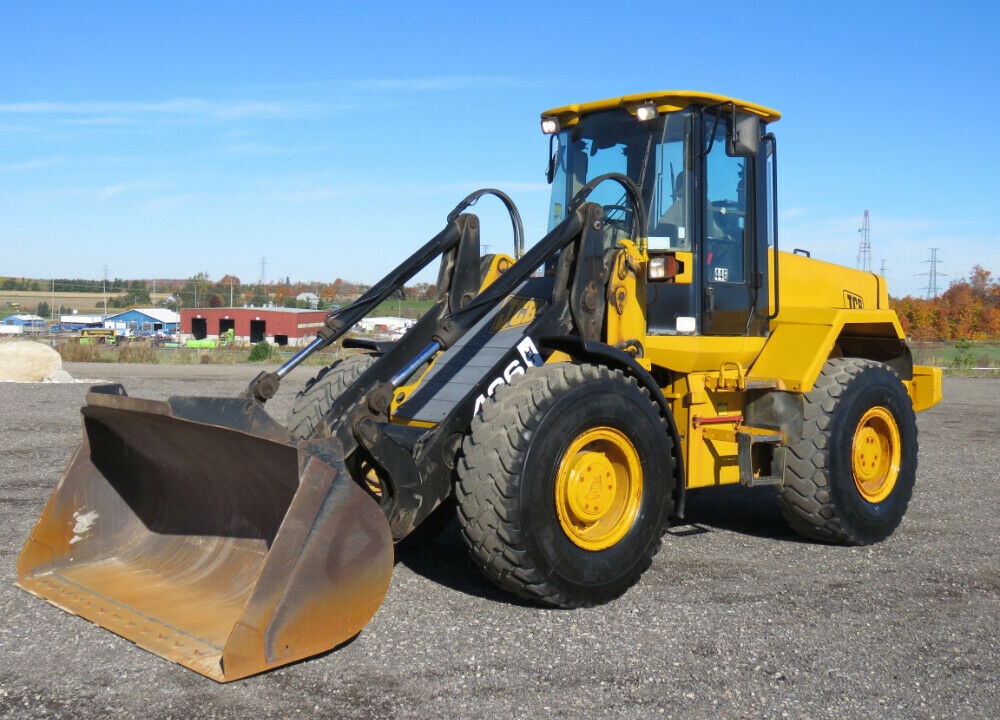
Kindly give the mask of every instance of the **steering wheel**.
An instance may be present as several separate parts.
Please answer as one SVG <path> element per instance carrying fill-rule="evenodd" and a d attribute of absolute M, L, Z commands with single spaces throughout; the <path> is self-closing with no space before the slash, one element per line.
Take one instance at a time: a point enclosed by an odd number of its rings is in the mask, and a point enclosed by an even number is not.
<path fill-rule="evenodd" d="M 628 233 L 631 231 L 633 213 L 632 208 L 626 205 L 616 204 L 602 206 L 604 214 L 604 223 L 617 231 Z"/>

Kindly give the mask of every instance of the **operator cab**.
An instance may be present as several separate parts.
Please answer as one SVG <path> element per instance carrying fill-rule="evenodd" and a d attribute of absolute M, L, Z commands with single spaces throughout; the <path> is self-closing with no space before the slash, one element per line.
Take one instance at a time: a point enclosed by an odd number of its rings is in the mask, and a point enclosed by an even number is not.
<path fill-rule="evenodd" d="M 645 237 L 649 260 L 647 274 L 647 334 L 764 335 L 768 325 L 767 247 L 773 243 L 774 227 L 773 199 L 774 136 L 764 135 L 765 124 L 781 117 L 776 111 L 725 97 L 703 93 L 671 92 L 624 97 L 559 108 L 543 113 L 543 130 L 550 135 L 549 179 L 552 186 L 549 230 L 562 221 L 572 198 L 590 180 L 608 172 L 627 175 L 640 190 L 647 211 L 646 226 L 636 234 Z M 632 236 L 633 210 L 620 184 L 603 181 L 586 199 L 602 206 L 609 245 Z"/>

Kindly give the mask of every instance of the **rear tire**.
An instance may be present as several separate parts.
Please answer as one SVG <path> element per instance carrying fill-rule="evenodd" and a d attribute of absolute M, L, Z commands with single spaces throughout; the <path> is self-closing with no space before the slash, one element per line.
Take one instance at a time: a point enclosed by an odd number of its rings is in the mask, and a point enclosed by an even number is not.
<path fill-rule="evenodd" d="M 828 359 L 812 391 L 805 396 L 803 436 L 789 444 L 783 485 L 779 491 L 779 505 L 787 522 L 798 534 L 823 541 L 859 545 L 874 543 L 887 538 L 901 521 L 913 492 L 917 461 L 917 430 L 912 403 L 898 375 L 883 363 L 855 358 Z"/>
<path fill-rule="evenodd" d="M 297 396 L 287 418 L 287 429 L 292 438 L 298 440 L 319 437 L 325 434 L 326 427 L 324 418 L 336 399 L 356 380 L 375 363 L 377 357 L 367 354 L 356 354 L 347 357 L 320 371 Z"/>
<path fill-rule="evenodd" d="M 494 583 L 520 597 L 553 606 L 580 607 L 611 601 L 637 582 L 659 548 L 671 507 L 674 472 L 673 444 L 658 408 L 632 378 L 604 367 L 561 363 L 530 370 L 499 389 L 471 424 L 460 463 L 457 493 L 461 533 L 475 562 Z"/>

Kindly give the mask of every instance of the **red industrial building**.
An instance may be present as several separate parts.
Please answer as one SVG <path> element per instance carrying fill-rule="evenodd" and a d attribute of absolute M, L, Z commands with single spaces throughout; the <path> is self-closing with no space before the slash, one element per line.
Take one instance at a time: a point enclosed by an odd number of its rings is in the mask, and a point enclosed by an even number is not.
<path fill-rule="evenodd" d="M 180 310 L 181 319 L 180 333 L 197 339 L 216 338 L 232 329 L 235 340 L 254 343 L 264 340 L 279 345 L 304 345 L 313 339 L 318 329 L 322 326 L 327 315 L 326 311 L 284 308 L 184 308 Z"/>

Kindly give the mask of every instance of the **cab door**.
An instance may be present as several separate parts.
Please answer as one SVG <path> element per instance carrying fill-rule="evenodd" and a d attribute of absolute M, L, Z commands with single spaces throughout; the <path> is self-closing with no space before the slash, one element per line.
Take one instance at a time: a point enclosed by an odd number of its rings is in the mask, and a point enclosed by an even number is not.
<path fill-rule="evenodd" d="M 754 273 L 750 251 L 754 248 L 753 224 L 748 221 L 748 208 L 753 207 L 752 198 L 748 199 L 748 188 L 752 188 L 753 158 L 728 155 L 727 150 L 728 115 L 707 113 L 702 116 L 703 146 L 707 150 L 701 156 L 700 219 L 700 246 L 698 250 L 702 289 L 701 332 L 706 335 L 746 335 L 751 329 L 756 294 L 753 282 Z"/>

